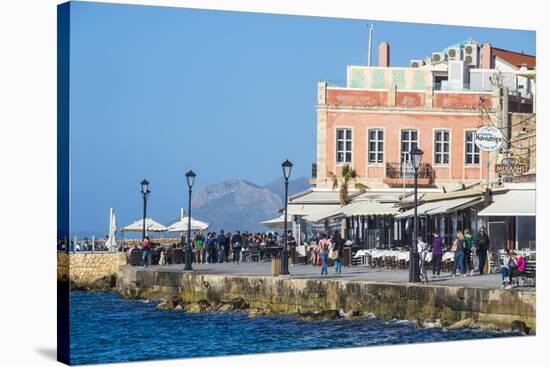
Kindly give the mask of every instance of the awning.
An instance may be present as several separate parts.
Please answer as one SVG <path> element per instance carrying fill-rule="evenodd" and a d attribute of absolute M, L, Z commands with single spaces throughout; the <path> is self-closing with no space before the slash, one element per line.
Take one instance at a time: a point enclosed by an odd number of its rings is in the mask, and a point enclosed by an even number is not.
<path fill-rule="evenodd" d="M 536 216 L 536 194 L 535 190 L 511 190 L 503 194 L 497 195 L 493 195 L 493 203 L 478 213 L 478 216 Z"/>
<path fill-rule="evenodd" d="M 394 215 L 399 212 L 399 208 L 395 207 L 393 203 L 382 203 L 375 201 L 358 201 L 347 205 L 342 208 L 346 216 L 358 216 L 381 215 Z"/>
<path fill-rule="evenodd" d="M 478 196 L 474 197 L 460 198 L 455 199 L 435 201 L 433 202 L 428 202 L 418 206 L 418 216 L 434 215 L 443 214 L 453 212 L 472 206 L 482 201 L 482 199 Z M 414 215 L 414 207 L 400 214 L 395 217 L 397 219 L 403 218 L 410 217 Z"/>
<path fill-rule="evenodd" d="M 311 215 L 316 215 L 326 213 L 330 210 L 335 210 L 341 208 L 339 204 L 295 204 L 289 203 L 287 209 L 288 211 L 288 215 L 306 216 Z"/>
<path fill-rule="evenodd" d="M 428 212 L 435 209 L 439 206 L 439 202 L 429 202 L 419 205 L 417 208 L 417 213 L 420 217 L 421 216 L 427 215 L 427 211 Z M 409 217 L 414 216 L 414 208 L 412 208 L 395 216 L 396 219 L 406 218 Z"/>
<path fill-rule="evenodd" d="M 341 207 L 337 207 L 339 208 L 329 208 L 323 211 L 319 211 L 319 212 L 308 215 L 304 217 L 305 220 L 311 222 L 315 223 L 323 220 L 340 217 L 345 216 L 343 212 L 343 208 Z"/>
<path fill-rule="evenodd" d="M 469 197 L 471 198 L 466 198 L 447 200 L 438 203 L 442 204 L 434 209 L 429 211 L 426 215 L 433 215 L 449 213 L 458 211 L 472 206 L 484 200 L 479 197 L 473 197 L 475 198 Z"/>
<path fill-rule="evenodd" d="M 270 228 L 283 228 L 284 226 L 284 214 L 280 216 L 279 217 L 267 220 L 261 222 L 261 224 L 266 226 Z M 292 223 L 292 216 L 288 214 L 287 219 L 287 223 Z"/>

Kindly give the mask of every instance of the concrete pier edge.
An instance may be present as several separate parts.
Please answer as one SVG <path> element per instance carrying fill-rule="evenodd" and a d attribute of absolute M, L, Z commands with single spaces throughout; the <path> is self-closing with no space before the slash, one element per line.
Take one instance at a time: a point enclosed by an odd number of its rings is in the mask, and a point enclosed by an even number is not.
<path fill-rule="evenodd" d="M 184 272 L 147 270 L 128 266 L 120 266 L 117 278 L 116 290 L 124 297 L 139 298 L 161 301 L 176 296 L 183 302 L 196 302 L 204 300 L 212 303 L 240 298 L 246 301 L 252 308 L 268 308 L 276 313 L 291 314 L 322 311 L 339 310 L 373 314 L 377 317 L 385 319 L 420 320 L 443 320 L 453 323 L 471 318 L 477 323 L 494 325 L 502 329 L 509 329 L 513 321 L 523 321 L 534 333 L 536 329 L 536 293 L 532 291 L 479 288 L 452 286 L 389 283 L 360 280 L 328 279 L 313 279 L 242 275 L 219 275 Z"/>

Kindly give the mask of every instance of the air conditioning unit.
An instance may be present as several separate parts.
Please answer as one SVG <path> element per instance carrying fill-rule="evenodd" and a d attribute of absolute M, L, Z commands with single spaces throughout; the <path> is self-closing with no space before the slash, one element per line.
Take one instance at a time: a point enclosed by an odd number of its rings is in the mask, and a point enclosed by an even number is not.
<path fill-rule="evenodd" d="M 461 48 L 457 47 L 452 47 L 454 48 L 449 48 L 447 52 L 448 58 L 448 60 L 462 60 L 462 52 Z"/>
<path fill-rule="evenodd" d="M 433 63 L 438 63 L 446 60 L 446 54 L 443 52 L 433 52 L 431 58 Z"/>
<path fill-rule="evenodd" d="M 424 61 L 422 60 L 411 60 L 410 63 L 410 67 L 413 68 L 418 68 L 423 66 L 424 65 Z"/>
<path fill-rule="evenodd" d="M 479 45 L 475 44 L 467 44 L 464 46 L 463 55 L 463 59 L 466 63 L 466 64 L 475 68 L 479 67 L 480 56 L 479 49 Z"/>

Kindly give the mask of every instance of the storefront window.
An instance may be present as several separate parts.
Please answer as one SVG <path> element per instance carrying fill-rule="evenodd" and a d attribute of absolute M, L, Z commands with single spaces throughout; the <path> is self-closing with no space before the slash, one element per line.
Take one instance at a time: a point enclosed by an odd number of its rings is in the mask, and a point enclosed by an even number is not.
<path fill-rule="evenodd" d="M 536 216 L 523 216 L 521 217 L 517 217 L 517 230 L 516 234 L 517 240 L 517 249 L 521 250 L 525 249 L 536 250 Z"/>
<path fill-rule="evenodd" d="M 505 220 L 491 220 L 488 224 L 488 233 L 490 240 L 491 246 L 491 250 L 499 250 L 507 248 L 507 228 Z"/>

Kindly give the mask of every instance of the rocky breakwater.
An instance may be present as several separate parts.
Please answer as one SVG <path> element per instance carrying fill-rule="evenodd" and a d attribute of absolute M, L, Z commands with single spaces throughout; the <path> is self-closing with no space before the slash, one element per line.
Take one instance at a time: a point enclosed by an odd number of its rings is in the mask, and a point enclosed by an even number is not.
<path fill-rule="evenodd" d="M 184 309 L 189 304 L 202 302 L 206 311 L 240 298 L 248 306 L 246 310 L 254 316 L 273 313 L 293 314 L 306 319 L 329 319 L 348 315 L 359 318 L 371 315 L 384 319 L 420 320 L 427 325 L 440 323 L 443 328 L 468 319 L 474 320 L 472 325 L 485 325 L 496 329 L 509 330 L 513 322 L 522 323 L 534 333 L 535 327 L 535 291 L 506 290 L 452 286 L 420 285 L 372 282 L 352 280 L 300 279 L 276 277 L 228 276 L 134 268 L 122 266 L 116 289 L 125 297 L 136 297 L 162 301 L 176 296 Z"/>

